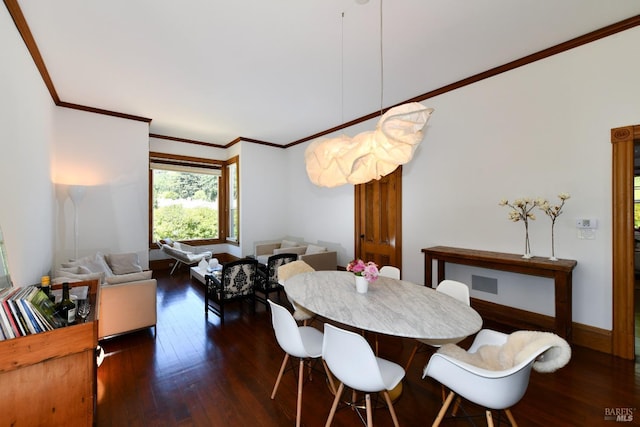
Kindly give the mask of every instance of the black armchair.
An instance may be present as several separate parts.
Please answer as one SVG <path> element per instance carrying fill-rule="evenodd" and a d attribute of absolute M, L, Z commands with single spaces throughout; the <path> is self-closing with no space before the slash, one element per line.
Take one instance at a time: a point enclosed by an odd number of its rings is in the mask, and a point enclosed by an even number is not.
<path fill-rule="evenodd" d="M 251 259 L 243 259 L 224 264 L 220 276 L 210 275 L 212 274 L 205 275 L 205 315 L 208 316 L 209 309 L 221 318 L 221 324 L 224 324 L 224 306 L 229 302 L 237 300 L 250 300 L 252 305 L 253 312 L 255 313 L 255 289 L 256 277 L 258 269 L 258 261 Z"/>
<path fill-rule="evenodd" d="M 285 254 L 270 255 L 267 262 L 266 268 L 259 268 L 256 284 L 256 293 L 260 293 L 264 295 L 264 298 L 256 294 L 256 299 L 267 306 L 267 299 L 269 299 L 269 294 L 276 291 L 279 301 L 280 290 L 283 290 L 283 286 L 278 282 L 278 269 L 279 267 L 288 263 L 296 261 L 298 259 L 298 255 L 293 253 Z"/>

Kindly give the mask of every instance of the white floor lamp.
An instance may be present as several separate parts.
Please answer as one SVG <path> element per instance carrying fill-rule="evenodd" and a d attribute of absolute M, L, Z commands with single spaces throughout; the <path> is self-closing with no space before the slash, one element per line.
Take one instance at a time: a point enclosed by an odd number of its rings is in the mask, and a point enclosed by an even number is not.
<path fill-rule="evenodd" d="M 78 260 L 78 210 L 79 204 L 83 198 L 85 193 L 86 187 L 82 185 L 72 185 L 68 187 L 68 193 L 74 205 L 74 260 Z"/>

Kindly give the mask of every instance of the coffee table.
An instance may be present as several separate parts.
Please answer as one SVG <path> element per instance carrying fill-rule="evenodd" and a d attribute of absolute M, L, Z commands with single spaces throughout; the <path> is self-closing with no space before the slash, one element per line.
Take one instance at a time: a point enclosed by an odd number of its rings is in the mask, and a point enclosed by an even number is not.
<path fill-rule="evenodd" d="M 198 266 L 193 266 L 195 267 L 190 267 L 190 277 L 191 279 L 195 279 L 201 283 L 203 284 L 205 283 L 205 279 L 204 274 L 205 276 L 206 272 L 201 270 Z"/>

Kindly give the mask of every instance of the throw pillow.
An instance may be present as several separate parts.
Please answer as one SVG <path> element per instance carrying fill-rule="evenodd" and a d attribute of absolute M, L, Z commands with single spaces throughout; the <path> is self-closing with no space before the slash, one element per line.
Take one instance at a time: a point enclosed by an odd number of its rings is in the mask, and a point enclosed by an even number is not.
<path fill-rule="evenodd" d="M 105 256 L 106 260 L 114 274 L 118 275 L 132 273 L 141 272 L 142 268 L 139 264 L 138 256 L 137 253 L 125 253 L 121 254 L 110 254 Z"/>
<path fill-rule="evenodd" d="M 305 254 L 315 254 L 320 253 L 327 252 L 327 248 L 326 247 L 322 247 L 315 245 L 311 244 L 307 246 L 307 248 Z"/>
<path fill-rule="evenodd" d="M 96 270 L 97 272 L 102 271 L 105 273 L 105 277 L 110 277 L 114 275 L 105 258 L 105 255 L 100 252 L 97 252 L 94 262 L 91 264 L 96 266 Z"/>
<path fill-rule="evenodd" d="M 162 239 L 159 241 L 161 244 L 165 244 L 171 246 L 175 245 L 173 240 L 169 238 L 164 238 L 166 239 Z"/>
<path fill-rule="evenodd" d="M 288 240 L 282 240 L 280 248 L 284 248 L 297 247 L 301 246 L 301 243 L 299 242 Z"/>

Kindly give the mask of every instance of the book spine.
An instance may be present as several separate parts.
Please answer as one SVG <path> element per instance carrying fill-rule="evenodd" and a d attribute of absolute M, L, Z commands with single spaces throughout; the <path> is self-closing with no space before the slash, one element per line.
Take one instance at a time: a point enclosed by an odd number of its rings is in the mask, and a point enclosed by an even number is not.
<path fill-rule="evenodd" d="M 20 328 L 18 326 L 11 310 L 9 306 L 9 304 L 7 300 L 6 300 L 2 302 L 2 306 L 11 325 L 15 337 L 17 337 L 22 336 L 20 332 Z"/>
<path fill-rule="evenodd" d="M 30 301 L 24 301 L 27 307 L 33 316 L 40 327 L 42 331 L 48 331 L 53 329 L 53 326 L 49 324 L 49 323 L 40 313 Z"/>
<path fill-rule="evenodd" d="M 6 339 L 8 339 L 15 338 L 15 334 L 12 327 L 10 322 L 5 312 L 3 305 L 0 302 L 0 323 L 2 326 L 3 331 Z"/>
<path fill-rule="evenodd" d="M 7 302 L 12 314 L 16 324 L 20 332 L 20 336 L 28 335 L 28 329 L 25 324 L 19 311 L 15 305 L 15 301 L 9 299 Z"/>
<path fill-rule="evenodd" d="M 41 327 L 33 315 L 30 311 L 24 299 L 21 299 L 17 301 L 18 308 L 19 307 L 27 325 L 32 334 L 39 333 L 43 331 Z"/>

